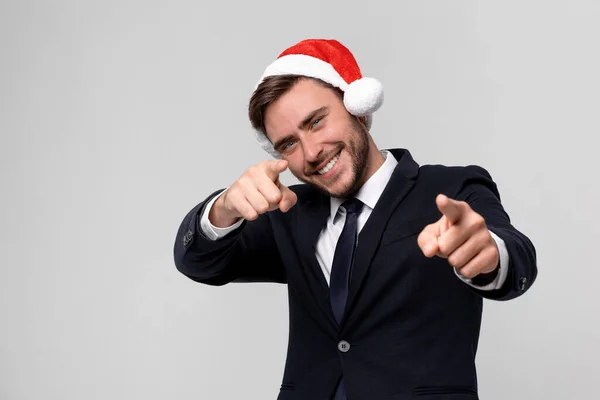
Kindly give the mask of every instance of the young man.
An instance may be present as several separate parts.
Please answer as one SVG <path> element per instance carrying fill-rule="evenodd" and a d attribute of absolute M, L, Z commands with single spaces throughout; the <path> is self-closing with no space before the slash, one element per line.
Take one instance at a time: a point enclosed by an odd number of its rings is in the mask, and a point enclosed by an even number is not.
<path fill-rule="evenodd" d="M 249 103 L 249 115 L 261 145 L 273 158 L 251 167 L 227 188 L 216 191 L 187 214 L 178 231 L 174 249 L 175 263 L 179 271 L 194 280 L 210 285 L 255 281 L 288 283 L 290 315 L 289 347 L 279 399 L 454 399 L 477 399 L 476 358 L 483 299 L 508 300 L 521 295 L 533 284 L 537 274 L 535 249 L 530 240 L 511 225 L 491 176 L 481 167 L 418 166 L 406 149 L 379 150 L 369 133 L 373 114 L 383 103 L 382 85 L 376 79 L 363 77 L 350 51 L 336 40 L 305 40 L 287 49 L 266 69 Z M 279 174 L 287 168 L 304 184 L 285 187 L 279 180 Z"/>

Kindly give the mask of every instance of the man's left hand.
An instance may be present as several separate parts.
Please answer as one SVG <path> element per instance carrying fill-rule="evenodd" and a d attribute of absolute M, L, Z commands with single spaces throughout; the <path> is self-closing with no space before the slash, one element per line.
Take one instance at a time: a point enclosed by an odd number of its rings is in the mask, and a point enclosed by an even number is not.
<path fill-rule="evenodd" d="M 450 265 L 457 269 L 460 275 L 466 278 L 473 278 L 477 275 L 491 273 L 499 266 L 499 250 L 486 225 L 484 218 L 470 207 L 468 203 L 451 199 L 441 194 L 436 197 L 437 207 L 443 215 L 438 221 L 425 227 L 418 237 L 418 243 L 425 256 L 429 258 L 436 256 L 447 258 Z"/>

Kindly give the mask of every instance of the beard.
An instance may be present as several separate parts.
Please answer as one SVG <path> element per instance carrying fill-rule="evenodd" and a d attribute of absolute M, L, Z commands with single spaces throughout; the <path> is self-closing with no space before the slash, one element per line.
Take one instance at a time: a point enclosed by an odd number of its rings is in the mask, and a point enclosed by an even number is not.
<path fill-rule="evenodd" d="M 362 179 L 366 171 L 369 152 L 368 130 L 356 120 L 352 117 L 352 122 L 348 137 L 349 138 L 347 145 L 340 144 L 335 151 L 314 163 L 305 172 L 306 176 L 310 176 L 313 172 L 314 168 L 332 155 L 338 153 L 345 148 L 349 156 L 351 171 L 351 178 L 349 183 L 337 190 L 319 184 L 303 177 L 296 177 L 301 181 L 310 185 L 322 193 L 328 196 L 338 198 L 346 198 L 353 197 L 363 184 Z M 332 182 L 330 186 L 334 186 L 339 177 Z"/>

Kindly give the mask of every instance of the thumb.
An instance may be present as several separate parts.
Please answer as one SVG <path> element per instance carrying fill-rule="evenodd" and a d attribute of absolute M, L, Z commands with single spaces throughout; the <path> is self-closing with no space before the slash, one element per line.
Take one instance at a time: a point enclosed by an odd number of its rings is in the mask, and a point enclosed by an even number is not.
<path fill-rule="evenodd" d="M 296 204 L 297 200 L 297 195 L 291 190 L 286 186 L 280 183 L 278 186 L 282 194 L 282 197 L 279 203 L 279 208 L 282 212 L 286 212 L 290 209 Z"/>
<path fill-rule="evenodd" d="M 418 237 L 418 244 L 421 249 L 423 253 L 426 257 L 430 258 L 434 256 L 439 252 L 438 239 L 440 234 L 439 229 L 439 221 L 429 225 L 424 228 Z"/>

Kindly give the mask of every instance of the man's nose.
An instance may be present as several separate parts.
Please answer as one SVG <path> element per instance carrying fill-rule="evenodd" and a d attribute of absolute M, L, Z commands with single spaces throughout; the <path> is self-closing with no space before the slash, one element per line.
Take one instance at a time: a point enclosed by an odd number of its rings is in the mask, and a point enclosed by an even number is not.
<path fill-rule="evenodd" d="M 320 155 L 323 151 L 323 147 L 321 143 L 313 138 L 309 137 L 304 140 L 302 144 L 304 152 L 305 160 L 306 162 L 311 163 L 319 160 Z"/>

